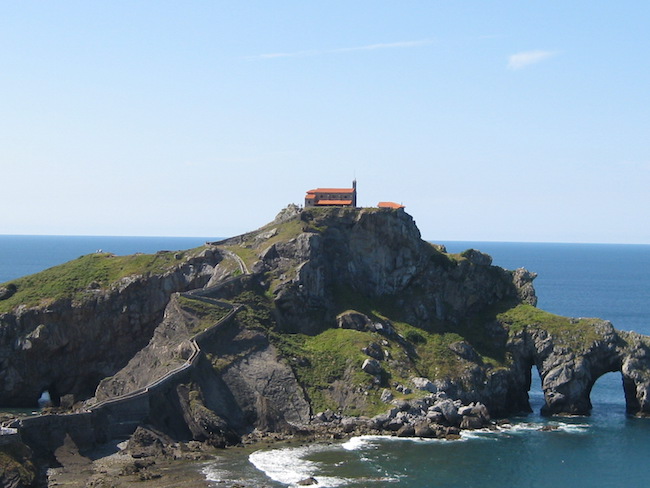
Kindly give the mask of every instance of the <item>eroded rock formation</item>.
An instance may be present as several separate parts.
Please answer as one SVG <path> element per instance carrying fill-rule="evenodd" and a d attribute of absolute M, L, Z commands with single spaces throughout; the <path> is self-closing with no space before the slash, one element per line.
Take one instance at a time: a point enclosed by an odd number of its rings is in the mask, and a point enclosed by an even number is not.
<path fill-rule="evenodd" d="M 203 287 L 214 274 L 222 256 L 209 249 L 196 256 L 184 260 L 167 273 L 156 275 L 132 275 L 120 280 L 106 289 L 90 289 L 85 300 L 77 302 L 65 299 L 34 307 L 19 307 L 11 313 L 0 314 L 0 406 L 35 407 L 42 392 L 47 390 L 56 402 L 64 395 L 73 395 L 78 401 L 92 396 L 99 381 L 121 369 L 133 355 L 145 346 L 160 322 L 171 295 L 176 292 Z"/>
<path fill-rule="evenodd" d="M 534 274 L 522 269 L 510 271 L 492 265 L 491 257 L 473 249 L 454 256 L 422 239 L 413 219 L 402 210 L 331 208 L 299 211 L 295 208 L 282 212 L 275 221 L 257 231 L 216 243 L 166 273 L 129 277 L 80 301 L 17 309 L 0 317 L 0 404 L 30 405 L 44 389 L 55 389 L 58 396 L 73 394 L 77 400 L 96 395 L 83 406 L 98 414 L 87 421 L 104 437 L 111 435 L 111 428 L 132 429 L 144 422 L 173 437 L 225 445 L 252 431 L 288 432 L 338 420 L 340 429 L 381 429 L 406 435 L 448 435 L 449 431 L 435 428 L 470 428 L 485 425 L 486 419 L 530 410 L 528 399 L 532 369 L 541 375 L 547 414 L 588 414 L 591 408 L 589 395 L 595 381 L 606 372 L 620 371 L 629 413 L 639 415 L 650 414 L 650 339 L 639 335 L 617 331 L 608 321 L 557 317 L 535 309 Z M 404 405 L 404 397 L 414 392 L 421 399 Z M 376 419 L 372 422 L 344 420 L 363 415 Z M 121 411 L 129 414 L 128 422 L 115 422 Z M 120 400 L 130 398 L 138 403 L 131 408 Z M 375 414 L 387 409 L 392 412 L 386 419 Z"/>

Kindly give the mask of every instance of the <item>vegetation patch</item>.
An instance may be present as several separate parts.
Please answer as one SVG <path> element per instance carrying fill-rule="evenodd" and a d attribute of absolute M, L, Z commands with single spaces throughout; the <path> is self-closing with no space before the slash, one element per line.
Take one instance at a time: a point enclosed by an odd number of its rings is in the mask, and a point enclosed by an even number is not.
<path fill-rule="evenodd" d="M 230 312 L 229 308 L 223 307 L 211 302 L 201 300 L 197 298 L 192 298 L 185 296 L 179 296 L 178 300 L 179 304 L 183 310 L 189 313 L 197 319 L 191 332 L 193 334 L 199 333 L 213 326 L 222 319 Z"/>
<path fill-rule="evenodd" d="M 243 245 L 230 245 L 228 246 L 224 246 L 225 249 L 230 251 L 237 255 L 244 263 L 249 270 L 255 262 L 259 259 L 257 253 L 252 249 Z"/>
<path fill-rule="evenodd" d="M 530 328 L 543 329 L 566 346 L 574 350 L 580 350 L 603 338 L 597 331 L 595 327 L 596 319 L 574 319 L 549 313 L 527 304 L 521 304 L 497 315 L 497 319 L 509 329 L 512 334 Z"/>
<path fill-rule="evenodd" d="M 304 223 L 295 218 L 277 225 L 273 222 L 253 233 L 246 234 L 243 241 L 239 244 L 235 244 L 223 246 L 223 248 L 236 254 L 246 265 L 250 269 L 259 259 L 259 254 L 272 245 L 278 242 L 286 242 L 296 237 L 304 232 Z M 267 233 L 269 233 L 269 237 L 260 238 Z"/>
<path fill-rule="evenodd" d="M 367 357 L 362 351 L 370 342 L 380 340 L 380 336 L 377 334 L 346 329 L 329 329 L 315 336 L 309 336 L 301 334 L 281 334 L 273 333 L 270 337 L 273 343 L 288 359 L 300 383 L 306 390 L 314 411 L 322 411 L 328 409 L 339 410 L 340 404 L 337 400 L 334 385 L 338 382 L 344 382 L 347 390 L 356 389 L 363 398 L 363 402 L 356 401 L 344 408 L 344 413 L 351 415 L 372 415 L 384 410 L 387 406 L 379 401 L 380 385 L 374 384 L 374 378 L 360 369 Z M 385 370 L 384 381 L 388 381 L 391 372 L 387 362 L 382 362 L 382 366 Z"/>
<path fill-rule="evenodd" d="M 125 277 L 135 275 L 163 274 L 178 265 L 188 256 L 193 255 L 202 247 L 195 250 L 174 252 L 166 251 L 153 254 L 137 254 L 125 256 L 118 256 L 108 253 L 96 253 L 82 256 L 76 259 L 41 272 L 11 281 L 6 286 L 15 285 L 16 292 L 8 299 L 0 301 L 0 313 L 9 312 L 19 305 L 31 306 L 46 305 L 61 299 L 80 300 L 92 295 L 94 291 L 108 288 L 114 283 Z"/>
<path fill-rule="evenodd" d="M 418 374 L 431 380 L 451 378 L 455 378 L 460 376 L 465 366 L 463 361 L 448 346 L 455 342 L 462 341 L 463 337 L 455 333 L 438 333 L 425 331 L 403 322 L 394 322 L 393 325 L 397 331 L 414 345 L 414 353 L 411 358 L 415 370 Z"/>

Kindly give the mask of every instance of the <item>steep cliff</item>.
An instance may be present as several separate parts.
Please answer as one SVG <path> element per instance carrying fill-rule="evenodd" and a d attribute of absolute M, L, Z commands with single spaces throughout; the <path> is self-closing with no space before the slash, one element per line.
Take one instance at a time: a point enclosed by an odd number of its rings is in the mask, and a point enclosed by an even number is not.
<path fill-rule="evenodd" d="M 557 317 L 535 308 L 534 274 L 522 269 L 512 271 L 493 266 L 490 257 L 473 249 L 456 255 L 422 240 L 414 220 L 401 209 L 287 208 L 264 228 L 186 253 L 173 253 L 160 269 L 134 275 L 125 273 L 78 283 L 73 294 L 48 301 L 44 294 L 35 302 L 28 281 L 9 282 L 0 320 L 0 404 L 24 405 L 33 402 L 44 389 L 81 399 L 96 395 L 84 405 L 91 409 L 112 399 L 138 398 L 135 422 L 148 422 L 178 438 L 192 438 L 222 445 L 252 431 L 290 431 L 348 416 L 374 417 L 364 428 L 440 435 L 439 425 L 446 429 L 483 425 L 487 418 L 529 411 L 528 393 L 533 367 L 540 373 L 546 401 L 544 413 L 589 414 L 589 392 L 600 375 L 620 370 L 629 413 L 643 415 L 650 412 L 650 339 L 619 331 L 603 320 Z M 95 424 L 108 425 L 104 413 Z M 360 428 L 350 422 L 343 429 Z"/>
<path fill-rule="evenodd" d="M 310 413 L 328 409 L 354 415 L 379 413 L 387 408 L 380 395 L 390 385 L 410 385 L 412 377 L 428 377 L 459 392 L 476 392 L 476 375 L 500 378 L 509 371 L 503 359 L 508 332 L 494 322 L 485 327 L 482 317 L 496 308 L 507 308 L 523 302 L 534 304 L 536 300 L 531 283 L 535 276 L 523 270 L 509 271 L 491 265 L 491 257 L 473 250 L 455 256 L 422 240 L 413 219 L 401 210 L 357 209 L 332 208 L 282 212 L 275 221 L 260 230 L 213 244 L 220 255 L 234 254 L 249 273 L 237 282 L 212 280 L 202 296 L 245 306 L 230 324 L 221 328 L 210 341 L 202 341 L 201 348 L 211 364 L 193 384 L 203 402 L 217 405 L 219 397 L 230 401 L 210 408 L 239 432 L 271 423 L 307 424 Z M 164 318 L 148 346 L 135 356 L 123 371 L 101 382 L 96 398 L 104 399 L 138 390 L 161 374 L 160 365 L 172 366 L 192 334 L 188 323 L 196 323 L 206 311 L 193 310 L 186 295 L 171 299 Z M 489 388 L 496 380 L 489 379 L 480 394 L 464 395 L 474 401 L 487 401 L 496 412 L 511 411 L 509 391 L 497 398 Z M 369 374 L 360 368 L 371 355 L 379 359 L 377 371 Z"/>
<path fill-rule="evenodd" d="M 139 350 L 146 345 L 160 321 L 172 293 L 202 287 L 214 276 L 222 256 L 210 248 L 176 253 L 162 252 L 155 255 L 138 255 L 123 257 L 100 253 L 83 257 L 35 275 L 16 280 L 10 284 L 15 290 L 11 297 L 0 302 L 0 406 L 35 407 L 42 392 L 48 390 L 55 402 L 65 395 L 71 395 L 79 401 L 92 395 L 100 380 L 117 372 Z"/>

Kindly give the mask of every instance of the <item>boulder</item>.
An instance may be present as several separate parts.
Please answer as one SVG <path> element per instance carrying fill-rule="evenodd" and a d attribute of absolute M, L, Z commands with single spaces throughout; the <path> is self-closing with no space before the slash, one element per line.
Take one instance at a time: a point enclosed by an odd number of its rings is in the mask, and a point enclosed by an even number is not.
<path fill-rule="evenodd" d="M 344 329 L 349 329 L 361 331 L 365 331 L 373 328 L 371 320 L 366 315 L 359 312 L 353 311 L 350 311 L 339 314 L 336 319 L 338 327 Z"/>
<path fill-rule="evenodd" d="M 428 438 L 432 438 L 436 437 L 436 433 L 434 429 L 432 429 L 429 423 L 425 421 L 419 421 L 414 424 L 414 435 L 417 437 Z"/>
<path fill-rule="evenodd" d="M 384 389 L 381 394 L 380 399 L 382 402 L 387 403 L 391 402 L 393 399 L 393 395 L 391 391 L 387 389 Z"/>
<path fill-rule="evenodd" d="M 15 284 L 11 283 L 10 284 L 0 287 L 0 300 L 4 300 L 9 298 L 14 295 L 17 290 L 17 288 Z"/>
<path fill-rule="evenodd" d="M 490 421 L 490 415 L 488 410 L 486 406 L 480 403 L 478 403 L 472 406 L 472 408 L 471 415 L 482 419 L 487 422 L 488 421 Z"/>
<path fill-rule="evenodd" d="M 448 399 L 437 402 L 434 406 L 439 408 L 445 419 L 451 426 L 456 426 L 460 425 L 461 417 L 458 412 L 458 408 L 452 400 Z"/>
<path fill-rule="evenodd" d="M 399 418 L 393 418 L 388 421 L 384 426 L 385 429 L 391 431 L 395 432 L 400 430 L 404 425 L 404 423 L 403 419 Z"/>
<path fill-rule="evenodd" d="M 411 404 L 407 401 L 402 399 L 398 399 L 393 402 L 393 403 L 398 410 L 398 412 L 408 412 L 411 408 Z"/>
<path fill-rule="evenodd" d="M 139 426 L 129 439 L 126 448 L 127 452 L 134 458 L 142 458 L 166 456 L 169 451 L 169 447 L 174 441 L 166 435 L 150 427 Z"/>
<path fill-rule="evenodd" d="M 370 357 L 381 361 L 385 359 L 384 351 L 380 345 L 372 341 L 367 347 L 362 348 L 362 352 Z"/>
<path fill-rule="evenodd" d="M 366 359 L 363 363 L 361 369 L 365 372 L 371 375 L 375 376 L 380 374 L 382 370 L 379 362 L 375 359 Z"/>
<path fill-rule="evenodd" d="M 461 406 L 458 410 L 459 415 L 463 416 L 467 416 L 472 415 L 473 407 L 474 406 L 465 405 L 467 406 Z"/>
<path fill-rule="evenodd" d="M 415 429 L 413 425 L 409 424 L 405 424 L 401 426 L 395 434 L 399 437 L 413 437 L 415 434 Z"/>
<path fill-rule="evenodd" d="M 297 482 L 297 485 L 304 486 L 316 485 L 319 483 L 318 482 L 314 477 L 310 477 Z"/>
<path fill-rule="evenodd" d="M 479 429 L 484 427 L 488 424 L 481 418 L 472 416 L 466 416 L 461 419 L 460 428 L 463 429 L 468 429 L 470 430 L 475 429 Z"/>
<path fill-rule="evenodd" d="M 445 418 L 442 412 L 436 411 L 428 411 L 426 415 L 427 420 L 428 420 L 432 423 L 440 424 L 444 422 Z"/>
<path fill-rule="evenodd" d="M 387 424 L 391 419 L 388 414 L 379 414 L 372 418 L 369 423 L 369 427 L 375 429 L 380 430 L 384 429 Z"/>
<path fill-rule="evenodd" d="M 416 389 L 427 391 L 433 393 L 437 392 L 437 388 L 429 379 L 422 377 L 412 377 L 411 381 Z"/>

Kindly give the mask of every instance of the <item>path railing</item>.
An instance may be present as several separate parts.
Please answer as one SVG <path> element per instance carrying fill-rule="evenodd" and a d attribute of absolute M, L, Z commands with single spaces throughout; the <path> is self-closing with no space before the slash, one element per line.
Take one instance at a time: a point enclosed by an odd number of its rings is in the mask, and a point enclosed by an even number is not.
<path fill-rule="evenodd" d="M 200 343 L 218 330 L 225 324 L 232 320 L 236 314 L 243 306 L 239 304 L 235 304 L 211 297 L 222 288 L 233 284 L 244 279 L 248 274 L 245 264 L 238 257 L 241 268 L 245 270 L 246 274 L 231 278 L 212 287 L 193 290 L 177 294 L 187 297 L 230 309 L 228 313 L 211 326 L 189 338 L 188 342 L 192 350 L 190 355 L 183 364 L 167 372 L 159 378 L 143 387 L 130 392 L 89 405 L 82 411 L 59 415 L 63 418 L 84 415 L 91 415 L 113 410 L 117 408 L 124 407 L 119 419 L 112 419 L 122 426 L 121 436 L 129 436 L 141 421 L 145 419 L 149 412 L 149 404 L 148 397 L 154 392 L 172 383 L 179 382 L 187 372 L 192 370 L 197 364 L 201 356 L 201 350 Z M 12 427 L 11 431 L 5 429 L 1 434 L 13 435 L 28 427 L 33 422 L 38 429 L 42 415 L 38 415 L 9 421 L 7 427 Z"/>

